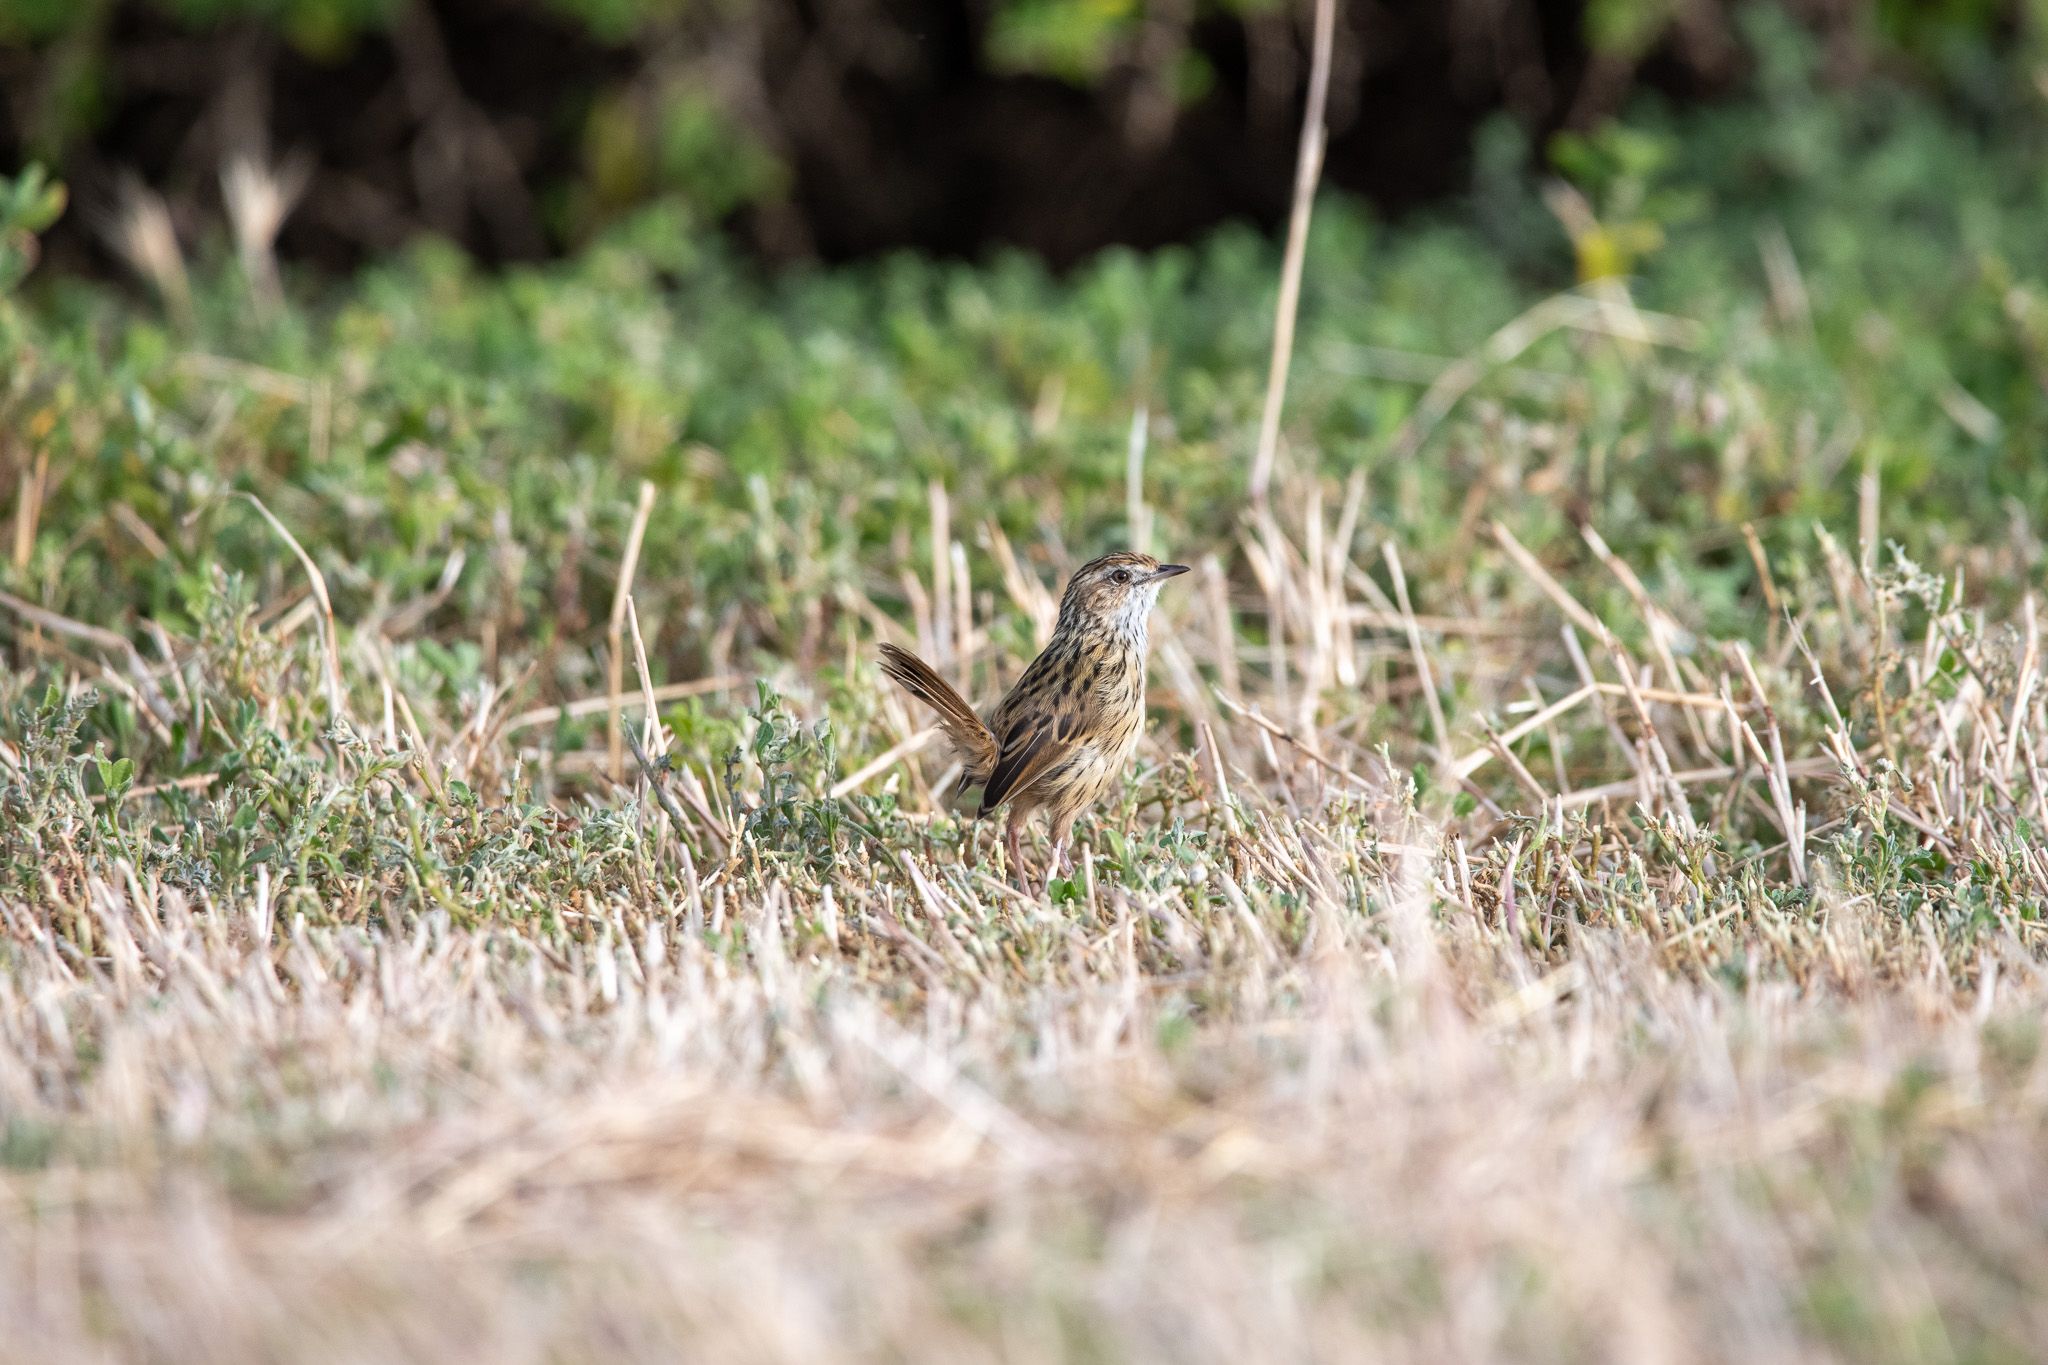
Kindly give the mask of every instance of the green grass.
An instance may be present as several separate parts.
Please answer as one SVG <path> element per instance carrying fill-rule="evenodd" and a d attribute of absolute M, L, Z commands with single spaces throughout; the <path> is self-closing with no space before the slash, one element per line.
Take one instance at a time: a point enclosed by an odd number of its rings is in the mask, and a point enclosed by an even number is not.
<path fill-rule="evenodd" d="M 494 278 L 433 247 L 270 311 L 203 250 L 183 322 L 139 294 L 33 277 L 0 307 L 0 1106 L 0 1321 L 36 1358 L 1031 1359 L 1476 1358 L 2022 1360 L 2042 1338 L 2041 836 L 2048 734 L 2037 634 L 2048 248 L 2032 116 L 1987 142 L 1892 92 L 1832 101 L 1774 69 L 1757 101 L 1674 122 L 1654 113 L 1569 158 L 1607 234 L 1576 253 L 1632 252 L 1632 278 L 1572 291 L 1574 251 L 1529 184 L 1483 170 L 1470 206 L 1393 228 L 1334 198 L 1317 210 L 1279 498 L 1264 517 L 1241 494 L 1263 383 L 1276 253 L 1244 233 L 1051 278 L 1026 261 L 884 264 L 766 280 L 656 213 L 566 265 Z M 1083 828 L 1079 873 L 1025 896 L 946 792 L 946 761 L 870 663 L 891 634 L 988 697 L 1030 656 L 1062 572 L 1149 529 L 1150 546 L 1201 567 L 1168 592 L 1155 633 L 1152 728 L 1127 788 Z M 618 595 L 643 481 L 653 489 L 629 595 Z M 646 770 L 614 745 L 614 708 L 652 755 Z"/>

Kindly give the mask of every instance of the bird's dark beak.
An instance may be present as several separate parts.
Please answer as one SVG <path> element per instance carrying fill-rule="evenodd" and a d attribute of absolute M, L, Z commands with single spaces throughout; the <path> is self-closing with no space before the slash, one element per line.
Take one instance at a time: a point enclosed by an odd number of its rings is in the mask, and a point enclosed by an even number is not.
<path fill-rule="evenodd" d="M 1153 580 L 1163 580 L 1190 572 L 1190 566 L 1177 564 L 1166 564 L 1158 567 L 1151 576 Z"/>

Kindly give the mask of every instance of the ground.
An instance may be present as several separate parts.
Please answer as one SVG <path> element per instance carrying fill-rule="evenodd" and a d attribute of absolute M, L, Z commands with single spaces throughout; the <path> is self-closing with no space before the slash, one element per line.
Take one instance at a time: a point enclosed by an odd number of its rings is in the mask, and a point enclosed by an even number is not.
<path fill-rule="evenodd" d="M 1019 260 L 759 279 L 686 224 L 650 216 L 575 263 L 490 278 L 429 247 L 353 281 L 262 305 L 225 260 L 193 262 L 187 304 L 47 281 L 0 298 L 0 463 L 11 521 L 0 609 L 0 1321 L 24 1359 L 2027 1360 L 2048 1337 L 2048 1060 L 2042 1057 L 2045 703 L 2036 611 L 2047 257 L 2023 128 L 1999 152 L 1894 101 L 1855 109 L 1778 90 L 1775 104 L 1635 127 L 1581 178 L 1593 224 L 1570 249 L 1532 187 L 1491 184 L 1455 221 L 1380 227 L 1340 200 L 1319 207 L 1277 496 L 1246 499 L 1277 253 L 1245 234 L 1053 278 Z M 872 648 L 897 638 L 988 699 L 1042 641 L 1061 573 L 1116 543 L 1195 563 L 1155 620 L 1150 734 L 1119 797 L 1083 826 L 1077 875 L 1020 895 Z"/>

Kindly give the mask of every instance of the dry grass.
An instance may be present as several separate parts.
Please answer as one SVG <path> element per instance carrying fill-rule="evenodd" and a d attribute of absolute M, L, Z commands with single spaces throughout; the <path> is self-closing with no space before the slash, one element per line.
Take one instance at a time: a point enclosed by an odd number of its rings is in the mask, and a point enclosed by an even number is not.
<path fill-rule="evenodd" d="M 328 730 L 278 854 L 208 887 L 147 839 L 174 839 L 153 795 L 52 797 L 9 837 L 40 871 L 2 906 L 0 1315 L 23 1358 L 265 1360 L 1079 1359 L 2024 1360 L 2048 1334 L 2048 1065 L 2040 1047 L 2044 704 L 2031 598 L 2002 623 L 1937 579 L 1818 541 L 1814 572 L 1769 577 L 1787 611 L 1742 641 L 1699 641 L 1595 535 L 1583 559 L 1547 564 L 1498 527 L 1464 590 L 1433 584 L 1425 618 L 1397 555 L 1355 553 L 1361 509 L 1304 486 L 1237 547 L 1249 577 L 1177 599 L 1162 627 L 1154 695 L 1166 713 L 1126 803 L 1097 826 L 1079 878 L 1048 903 L 1009 892 L 971 830 L 932 806 L 910 719 L 858 669 L 851 701 L 785 674 L 789 708 L 842 726 L 843 762 L 771 711 L 750 721 L 750 759 L 726 773 L 687 756 L 655 791 L 606 788 L 607 745 L 556 753 L 499 692 L 452 716 L 405 694 L 405 642 L 343 630 L 356 731 Z M 96 681 L 182 709 L 249 689 L 281 735 L 328 725 L 326 637 L 301 613 L 146 663 L 114 654 Z M 932 582 L 902 571 L 970 677 L 1002 674 L 959 556 L 934 555 Z M 304 816 L 351 807 L 389 856 L 351 864 L 345 830 Z M 1043 586 L 1004 542 L 1012 610 L 1032 620 Z M 0 747 L 0 771 L 31 792 L 38 760 L 27 742 Z M 626 721 L 651 764 L 673 738 L 657 721 Z M 642 691 L 654 691 L 630 598 L 622 594 Z"/>
<path fill-rule="evenodd" d="M 849 905 L 844 954 L 797 953 L 805 910 L 773 891 L 744 911 L 753 951 L 737 962 L 621 909 L 566 963 L 526 934 L 422 925 L 410 938 L 260 926 L 104 892 L 83 908 L 108 951 L 90 975 L 54 948 L 22 950 L 3 1006 L 17 1147 L 36 1115 L 62 1135 L 35 1173 L 9 1177 L 3 1310 L 24 1358 L 334 1359 L 1015 1358 L 1805 1359 L 1823 1357 L 1817 1325 L 1884 1359 L 1995 1358 L 2041 1338 L 2043 1072 L 2031 1046 L 2044 996 L 2032 961 L 2008 956 L 1999 990 L 1959 994 L 1931 961 L 1895 989 L 1839 995 L 1774 985 L 1736 996 L 1664 970 L 1646 934 L 1587 928 L 1572 962 L 1515 990 L 1514 950 L 1478 925 L 1408 925 L 1408 938 L 1318 898 L 1314 943 L 1286 953 L 1279 918 L 1253 914 L 1188 930 L 1222 960 L 1230 1006 L 1188 1030 L 1186 996 L 1140 947 L 1142 906 L 1091 907 L 1061 921 L 1077 960 L 1049 980 L 989 982 L 936 964 L 919 974 Z M 99 1054 L 90 1083 L 67 1086 L 85 1047 Z M 917 994 L 907 1014 L 882 1007 L 892 990 Z"/>
<path fill-rule="evenodd" d="M 0 309 L 0 1035 L 0 1358 L 108 1360 L 2033 1360 L 2048 1337 L 2048 1065 L 2042 1045 L 2048 726 L 2038 622 L 2048 294 L 2026 119 L 1984 131 L 1784 85 L 1763 102 L 1585 144 L 1573 189 L 1545 196 L 1479 168 L 1476 224 L 1381 229 L 1338 199 L 1318 205 L 1267 329 L 1271 261 L 1241 236 L 1049 277 L 1026 264 L 891 264 L 762 284 L 679 213 L 634 220 L 572 262 L 490 277 L 426 248 L 339 289 L 286 298 L 271 252 L 295 173 L 251 160 L 223 177 L 233 238 L 211 241 L 137 189 L 105 227 L 176 326 L 88 288 Z M 875 644 L 896 638 L 987 699 L 1046 637 L 1063 573 L 1121 539 L 1199 566 L 1162 604 L 1143 760 L 1047 898 L 1014 893 L 913 708 L 874 674 Z M 1538 299 L 1571 263 L 1537 239 L 1546 202 L 1579 251 L 1633 273 Z M 1 211 L 20 240 L 56 211 L 24 176 Z"/>

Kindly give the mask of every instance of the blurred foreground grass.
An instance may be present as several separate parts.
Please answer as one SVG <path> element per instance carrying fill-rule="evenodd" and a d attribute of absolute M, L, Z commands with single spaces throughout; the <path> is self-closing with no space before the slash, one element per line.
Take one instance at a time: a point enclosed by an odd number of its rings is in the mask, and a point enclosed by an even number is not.
<path fill-rule="evenodd" d="M 915 263 L 765 282 L 657 215 L 563 267 L 486 279 L 435 249 L 281 308 L 206 258 L 156 306 L 62 281 L 0 299 L 0 591 L 0 1319 L 25 1357 L 200 1359 L 2028 1359 L 2048 1333 L 2048 1065 L 2040 1046 L 2047 728 L 2035 604 L 2048 406 L 2048 223 L 2034 122 L 1987 143 L 1894 95 L 1830 103 L 1782 71 L 1752 104 L 1567 149 L 1576 200 L 1483 167 L 1468 214 L 1389 230 L 1334 202 L 1318 218 L 1290 413 L 1285 495 L 1262 517 L 1240 495 L 1264 369 L 1274 256 L 1244 235 L 1050 279 L 1026 262 Z M 988 697 L 1041 639 L 1060 574 L 1093 551 L 1143 539 L 1202 567 L 1158 623 L 1154 732 L 1122 801 L 1085 829 L 1082 873 L 1039 899 L 1006 888 L 989 839 L 949 808 L 944 767 L 867 662 L 892 632 Z M 645 772 L 613 742 L 615 711 L 659 761 Z"/>

